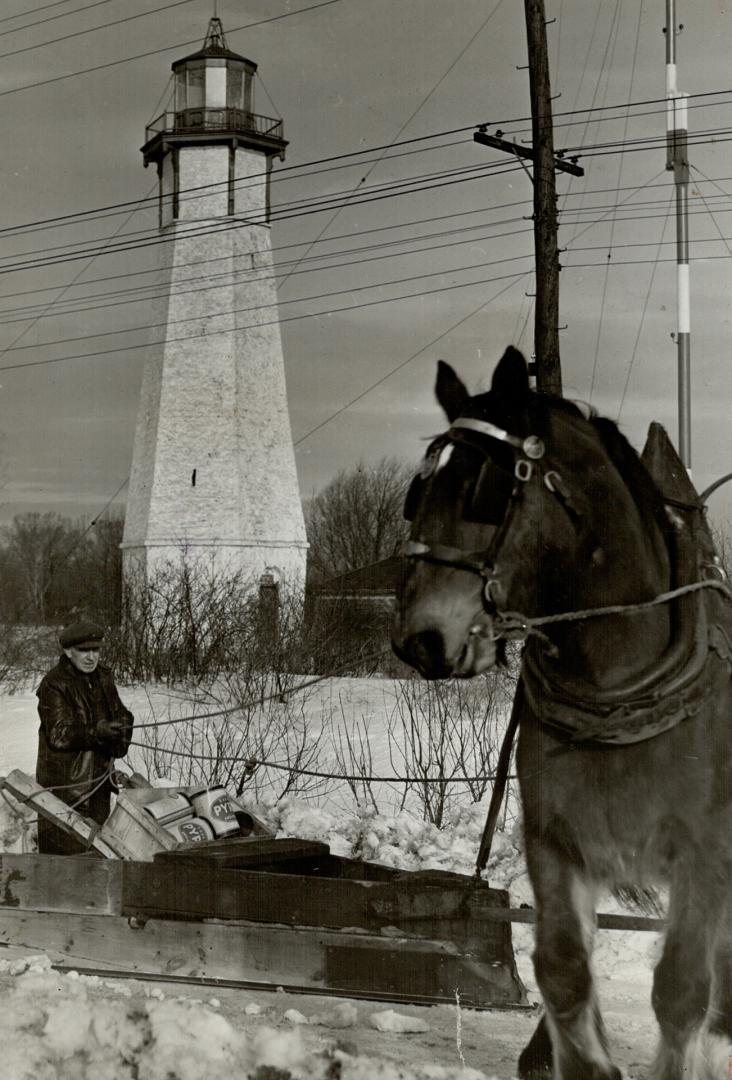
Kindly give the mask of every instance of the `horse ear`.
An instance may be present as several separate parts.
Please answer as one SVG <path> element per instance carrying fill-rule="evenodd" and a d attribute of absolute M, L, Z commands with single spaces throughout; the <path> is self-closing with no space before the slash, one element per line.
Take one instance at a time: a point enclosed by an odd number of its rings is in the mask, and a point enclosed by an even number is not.
<path fill-rule="evenodd" d="M 441 406 L 450 422 L 456 419 L 461 413 L 464 405 L 469 398 L 469 394 L 465 386 L 453 369 L 447 362 L 439 360 L 435 391 L 438 402 Z"/>
<path fill-rule="evenodd" d="M 505 351 L 494 372 L 491 389 L 498 396 L 514 405 L 522 405 L 530 393 L 528 370 L 524 355 L 513 346 L 509 346 Z"/>

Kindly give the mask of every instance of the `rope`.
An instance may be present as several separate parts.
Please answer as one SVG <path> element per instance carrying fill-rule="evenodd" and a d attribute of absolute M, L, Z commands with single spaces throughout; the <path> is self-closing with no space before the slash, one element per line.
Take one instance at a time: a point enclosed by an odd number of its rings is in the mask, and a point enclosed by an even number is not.
<path fill-rule="evenodd" d="M 102 787 L 107 780 L 110 779 L 113 770 L 111 762 L 105 773 L 92 789 L 86 792 L 82 795 L 74 802 L 69 804 L 71 809 L 74 809 L 90 798 L 98 790 Z M 92 784 L 94 780 L 86 782 Z"/>
<path fill-rule="evenodd" d="M 84 782 L 88 784 L 93 783 L 95 779 L 99 781 L 92 789 L 84 794 L 72 804 L 68 804 L 68 811 L 59 811 L 57 816 L 59 819 L 72 820 L 76 807 L 92 796 L 112 774 L 112 761 L 105 772 L 100 778 L 94 778 L 90 781 Z M 0 787 L 0 794 L 16 816 L 21 817 L 17 808 L 13 806 L 4 790 Z M 19 803 L 30 805 L 32 796 L 25 796 L 14 794 L 13 798 Z M 76 839 L 88 848 L 92 845 L 95 833 L 85 841 L 80 835 L 76 834 Z M 47 788 L 46 791 L 65 790 L 70 787 L 75 787 L 79 785 L 60 785 L 53 788 Z M 36 810 L 35 818 L 39 816 Z M 25 824 L 23 828 L 25 833 Z"/>
<path fill-rule="evenodd" d="M 718 580 L 711 579 L 693 583 L 660 594 L 649 600 L 627 605 L 614 605 L 553 614 L 539 617 L 528 617 L 519 612 L 503 612 L 496 621 L 496 628 L 500 632 L 531 634 L 537 627 L 570 621 L 578 621 L 606 615 L 631 615 L 669 602 L 681 596 L 707 588 L 713 589 L 720 592 L 729 599 L 732 599 L 732 592 L 726 584 Z"/>
<path fill-rule="evenodd" d="M 353 666 L 355 662 L 364 663 L 388 654 L 390 650 L 382 649 L 372 653 L 353 657 L 327 674 L 312 678 L 287 689 L 277 691 L 253 701 L 243 703 L 223 709 L 201 714 L 181 717 L 164 721 L 156 721 L 134 725 L 136 731 L 146 728 L 154 728 L 219 717 L 242 711 L 259 708 L 271 701 L 276 701 L 284 705 L 288 697 L 318 683 L 325 681 Z M 142 745 L 137 742 L 132 745 Z"/>
<path fill-rule="evenodd" d="M 399 783 L 408 784 L 439 784 L 483 782 L 494 782 L 497 776 L 491 775 L 440 777 L 416 777 L 380 776 L 343 774 L 298 768 L 287 763 L 277 763 L 251 757 L 229 756 L 201 755 L 160 747 L 133 741 L 130 745 L 144 749 L 190 760 L 226 763 L 242 762 L 248 766 L 264 767 L 317 778 L 339 780 L 347 782 Z M 514 774 L 506 779 L 517 779 Z"/>
<path fill-rule="evenodd" d="M 103 774 L 101 774 L 81 783 L 80 782 L 64 785 L 54 785 L 43 789 L 50 792 L 56 792 L 79 788 L 80 786 L 84 786 L 98 784 L 94 789 L 94 792 L 109 775 L 110 777 L 112 770 L 110 765 Z"/>

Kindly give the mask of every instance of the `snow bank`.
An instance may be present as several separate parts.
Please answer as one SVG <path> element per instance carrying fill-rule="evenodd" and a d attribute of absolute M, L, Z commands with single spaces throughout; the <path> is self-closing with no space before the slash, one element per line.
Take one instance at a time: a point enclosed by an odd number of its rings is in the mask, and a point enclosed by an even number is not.
<path fill-rule="evenodd" d="M 13 1080 L 232 1080 L 246 1077 L 252 1080 L 383 1080 L 480 1080 L 485 1075 L 475 1070 L 437 1066 L 403 1066 L 350 1052 L 333 1040 L 316 1050 L 304 1046 L 299 1029 L 280 1030 L 267 1024 L 251 1031 L 237 1030 L 222 1014 L 205 1004 L 151 994 L 145 997 L 115 992 L 115 984 L 97 978 L 64 975 L 48 970 L 48 963 L 36 958 L 4 988 L 0 1013 L 0 1038 L 3 1048 L 2 1075 Z M 343 1017 L 354 1018 L 343 1005 L 334 1007 L 334 1027 L 342 1026 Z"/>

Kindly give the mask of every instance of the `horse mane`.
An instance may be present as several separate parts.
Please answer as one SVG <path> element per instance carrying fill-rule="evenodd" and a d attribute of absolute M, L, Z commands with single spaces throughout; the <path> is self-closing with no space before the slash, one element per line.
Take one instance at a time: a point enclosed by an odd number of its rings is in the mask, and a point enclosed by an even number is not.
<path fill-rule="evenodd" d="M 619 429 L 615 422 L 605 417 L 593 416 L 589 422 L 597 434 L 608 456 L 627 486 L 647 527 L 657 527 L 665 537 L 670 529 L 670 522 L 666 511 L 663 497 L 658 487 L 637 453 Z M 551 404 L 566 413 L 581 415 L 576 406 L 570 401 L 560 398 L 552 398 Z"/>
<path fill-rule="evenodd" d="M 664 536 L 670 531 L 670 523 L 661 492 L 637 453 L 612 420 L 602 417 L 594 417 L 591 422 L 610 458 L 628 487 L 645 522 L 649 526 L 655 524 Z"/>

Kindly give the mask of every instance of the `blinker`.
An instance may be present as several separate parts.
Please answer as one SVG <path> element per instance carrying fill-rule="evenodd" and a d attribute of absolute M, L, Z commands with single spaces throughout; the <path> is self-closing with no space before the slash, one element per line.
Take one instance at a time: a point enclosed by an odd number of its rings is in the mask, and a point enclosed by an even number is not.
<path fill-rule="evenodd" d="M 466 507 L 466 516 L 469 520 L 489 524 L 499 524 L 510 498 L 511 492 L 506 480 L 487 462 L 481 469 Z M 528 480 L 531 475 L 531 462 L 541 459 L 545 453 L 545 445 L 542 439 L 534 435 L 529 435 L 523 438 L 513 435 L 488 421 L 470 417 L 460 417 L 453 422 L 446 438 L 450 439 L 451 432 L 460 429 L 471 431 L 506 443 L 523 452 L 526 460 L 519 460 L 516 465 L 516 478 L 522 481 Z M 446 444 L 442 439 L 439 444 L 427 455 L 408 489 L 404 504 L 403 517 L 408 521 L 414 521 L 427 482 L 437 470 Z"/>

